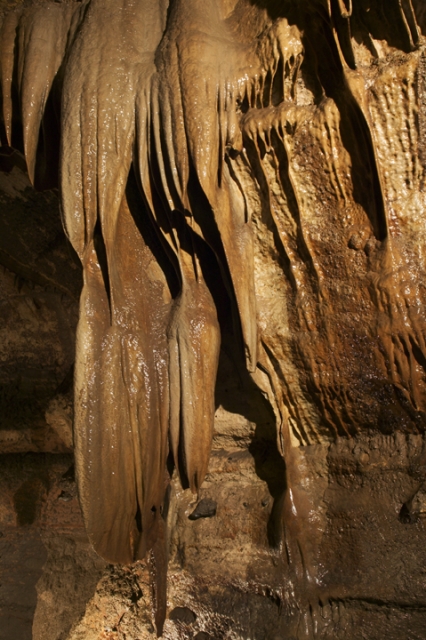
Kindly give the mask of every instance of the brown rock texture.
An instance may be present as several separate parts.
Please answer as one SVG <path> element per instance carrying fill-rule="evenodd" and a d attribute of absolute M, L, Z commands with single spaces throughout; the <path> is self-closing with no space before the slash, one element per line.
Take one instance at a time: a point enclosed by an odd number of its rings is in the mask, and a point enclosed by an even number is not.
<path fill-rule="evenodd" d="M 426 366 L 425 313 L 426 13 L 421 0 L 207 0 L 92 0 L 1 2 L 0 299 L 0 445 L 4 502 L 0 514 L 5 575 L 2 609 L 7 634 L 31 634 L 38 639 L 188 638 L 328 639 L 426 637 L 424 566 Z M 73 449 L 78 490 L 71 473 Z"/>
<path fill-rule="evenodd" d="M 83 613 L 87 600 L 92 596 L 105 564 L 90 548 L 82 521 L 75 486 L 72 455 L 66 454 L 15 453 L 1 455 L 0 550 L 0 569 L 1 575 L 0 598 L 0 636 L 3 640 L 41 638 L 65 638 L 71 626 Z"/>
<path fill-rule="evenodd" d="M 64 443 L 55 430 L 55 416 L 68 411 L 68 423 L 72 424 L 72 371 L 75 355 L 75 331 L 78 314 L 78 298 L 81 285 L 81 270 L 72 249 L 64 236 L 59 218 L 57 193 L 49 191 L 35 193 L 25 171 L 25 161 L 18 152 L 3 148 L 0 154 L 0 296 L 1 314 L 0 337 L 0 452 L 61 451 L 70 450 L 70 435 Z M 46 429 L 46 411 L 49 415 L 51 429 Z"/>

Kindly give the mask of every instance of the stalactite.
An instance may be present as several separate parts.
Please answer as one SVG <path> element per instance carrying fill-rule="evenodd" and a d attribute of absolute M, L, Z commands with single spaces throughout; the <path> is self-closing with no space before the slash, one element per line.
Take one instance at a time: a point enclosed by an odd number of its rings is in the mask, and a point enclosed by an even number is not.
<path fill-rule="evenodd" d="M 22 144 L 30 177 L 37 184 L 37 167 L 49 145 L 49 100 L 60 124 L 60 183 L 64 228 L 83 265 L 84 278 L 77 338 L 75 389 L 75 446 L 80 500 L 89 537 L 98 553 L 113 562 L 130 562 L 152 550 L 157 578 L 158 630 L 164 617 L 165 525 L 162 514 L 169 480 L 166 463 L 170 451 L 183 484 L 198 492 L 207 471 L 213 430 L 215 381 L 220 347 L 220 328 L 215 297 L 205 272 L 203 247 L 208 247 L 232 307 L 234 332 L 249 373 L 269 398 L 277 419 L 277 444 L 287 464 L 289 493 L 283 501 L 288 557 L 303 556 L 303 506 L 293 507 L 300 496 L 296 446 L 353 434 L 358 429 L 384 429 L 386 420 L 400 421 L 400 429 L 424 428 L 426 351 L 421 284 L 423 236 L 417 254 L 412 245 L 418 218 L 424 190 L 424 150 L 417 147 L 424 136 L 424 44 L 415 18 L 425 21 L 420 3 L 375 0 L 367 5 L 357 0 L 308 0 L 302 3 L 244 0 L 233 2 L 182 0 L 85 0 L 73 3 L 30 3 L 5 15 L 1 33 L 1 82 L 4 132 L 9 145 L 15 144 L 13 127 L 22 120 Z M 259 284 L 257 264 L 273 264 L 281 279 L 274 312 L 270 311 L 271 283 Z M 407 137 L 382 133 L 394 125 L 399 91 L 405 92 Z M 407 172 L 396 195 L 384 166 L 386 152 Z M 405 71 L 396 90 L 386 73 L 386 58 L 400 55 Z M 275 253 L 261 244 L 270 232 Z M 404 205 L 412 217 L 404 219 Z M 383 404 L 391 406 L 383 418 Z"/>

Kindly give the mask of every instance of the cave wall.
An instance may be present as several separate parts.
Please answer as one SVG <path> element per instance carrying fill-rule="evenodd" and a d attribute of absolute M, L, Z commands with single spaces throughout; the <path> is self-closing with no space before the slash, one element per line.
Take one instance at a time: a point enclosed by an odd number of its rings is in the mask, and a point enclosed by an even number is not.
<path fill-rule="evenodd" d="M 165 638 L 424 638 L 426 633 L 424 573 L 425 455 L 424 227 L 425 117 L 424 9 L 421 2 L 274 2 L 210 2 L 200 10 L 196 3 L 158 3 L 152 13 L 147 4 L 117 3 L 113 19 L 101 2 L 27 3 L 4 19 L 2 52 L 3 132 L 0 173 L 1 416 L 2 496 L 1 517 L 3 634 L 48 639 L 155 637 L 161 592 L 161 553 L 155 540 L 165 542 L 168 562 Z M 125 427 L 129 422 L 143 440 L 140 466 Z M 82 520 L 72 467 L 75 444 Z M 174 461 L 164 477 L 169 437 Z M 109 566 L 95 555 L 90 543 L 107 559 L 121 562 Z M 38 40 L 41 16 L 51 28 Z M 77 314 L 80 318 L 76 366 L 74 362 Z M 63 37 L 49 59 L 59 26 Z M 59 161 L 61 170 L 60 192 L 54 189 Z M 79 310 L 82 261 L 85 287 Z M 37 71 L 48 58 L 46 75 Z M 113 34 L 122 44 L 111 48 Z"/>

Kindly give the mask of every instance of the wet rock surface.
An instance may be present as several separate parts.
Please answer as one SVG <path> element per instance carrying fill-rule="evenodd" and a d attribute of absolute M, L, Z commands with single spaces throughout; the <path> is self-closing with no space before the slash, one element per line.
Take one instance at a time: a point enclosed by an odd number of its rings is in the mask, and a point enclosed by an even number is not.
<path fill-rule="evenodd" d="M 159 576 L 165 569 L 149 549 L 144 561 L 110 564 L 96 556 L 83 524 L 75 476 L 80 474 L 80 495 L 91 541 L 106 555 L 133 557 L 135 542 L 152 518 L 151 534 L 164 533 L 168 570 L 164 638 L 210 640 L 423 640 L 426 636 L 426 527 L 424 211 L 426 152 L 426 11 L 421 0 L 399 3 L 236 2 L 209 3 L 176 2 L 151 4 L 162 13 L 149 24 L 143 11 L 136 16 L 158 45 L 154 81 L 136 96 L 112 45 L 121 29 L 129 68 L 138 45 L 149 41 L 127 29 L 132 3 L 90 3 L 26 1 L 7 42 L 42 25 L 44 38 L 16 38 L 18 68 L 45 54 L 36 47 L 52 43 L 55 56 L 66 55 L 59 47 L 73 42 L 75 24 L 88 15 L 86 45 L 103 65 L 106 55 L 111 75 L 97 73 L 97 65 L 82 65 L 84 51 L 73 68 L 81 83 L 68 82 L 64 192 L 68 231 L 83 260 L 90 290 L 81 317 L 80 345 L 92 344 L 87 364 L 76 368 L 79 383 L 76 460 L 73 453 L 75 337 L 82 280 L 80 263 L 62 230 L 56 184 L 58 164 L 34 169 L 38 193 L 30 185 L 22 150 L 25 143 L 29 170 L 45 149 L 20 129 L 19 119 L 32 117 L 30 96 L 44 95 L 46 77 L 28 72 L 19 81 L 3 67 L 3 114 L 0 156 L 0 640 L 140 640 L 155 638 Z M 112 449 L 125 442 L 127 418 L 144 427 L 152 417 L 150 435 L 142 448 L 145 466 L 161 458 L 161 465 L 149 475 L 152 500 L 136 509 L 133 440 L 121 458 Z M 163 443 L 169 439 L 166 406 L 172 396 L 174 466 L 167 458 L 155 436 L 161 423 Z M 97 98 L 105 129 L 94 129 L 93 110 L 83 103 L 75 118 L 76 97 Z M 127 178 L 133 153 L 120 153 L 133 134 L 139 153 L 140 176 Z M 5 88 L 9 76 L 15 84 L 9 116 Z M 54 85 L 43 126 L 53 122 Z M 13 121 L 13 148 L 7 145 L 3 130 Z M 109 333 L 112 298 L 116 303 L 115 332 Z M 81 246 L 93 231 L 91 260 Z M 118 207 L 115 187 L 129 180 Z M 0 0 L 0 13 L 22 3 Z M 147 113 L 151 116 L 150 143 L 144 138 Z M 125 18 L 112 22 L 103 5 Z M 118 224 L 109 226 L 109 213 L 116 209 Z M 215 375 L 219 331 L 221 342 L 217 379 Z M 202 360 L 208 369 L 205 380 L 197 367 Z M 58 28 L 70 30 L 66 39 L 57 38 Z M 90 163 L 98 152 L 98 176 Z M 137 133 L 128 131 L 137 113 Z M 53 128 L 54 153 L 60 133 Z M 171 324 L 166 317 L 175 304 Z"/>
<path fill-rule="evenodd" d="M 247 448 L 215 449 L 203 493 L 218 504 L 215 518 L 187 519 L 197 503 L 190 491 L 183 491 L 174 479 L 168 517 L 169 543 L 168 614 L 164 629 L 164 638 L 253 638 L 257 640 L 282 638 L 377 639 L 423 638 L 426 632 L 425 535 L 426 520 L 420 508 L 424 473 L 424 438 L 419 435 L 369 435 L 301 448 L 299 461 L 304 467 L 305 489 L 314 494 L 317 509 L 301 526 L 308 530 L 313 544 L 301 561 L 313 571 L 304 593 L 300 591 L 274 542 L 278 534 L 274 529 L 274 499 L 267 482 L 258 475 L 259 464 Z M 50 454 L 2 455 L 0 522 L 1 575 L 0 607 L 2 618 L 0 637 L 45 640 L 141 639 L 155 637 L 150 580 L 151 562 L 119 567 L 105 564 L 92 551 L 84 531 L 76 495 L 71 456 Z M 416 517 L 407 522 L 400 517 L 402 506 L 415 503 Z M 233 429 L 245 416 L 227 412 L 229 430 Z M 274 447 L 267 439 L 262 445 L 263 456 Z M 239 393 L 243 405 L 246 398 L 241 387 Z M 223 412 L 219 427 L 224 430 Z"/>
<path fill-rule="evenodd" d="M 105 563 L 98 558 L 90 548 L 84 529 L 75 489 L 75 482 L 69 480 L 68 472 L 72 465 L 72 455 L 38 454 L 28 453 L 24 454 L 2 454 L 0 458 L 1 465 L 0 482 L 1 491 L 0 506 L 0 571 L 1 575 L 0 598 L 0 637 L 4 640 L 15 638 L 26 640 L 33 638 L 65 638 L 72 624 L 83 614 L 87 600 L 93 594 Z M 60 499 L 65 486 L 72 496 L 66 503 Z"/>

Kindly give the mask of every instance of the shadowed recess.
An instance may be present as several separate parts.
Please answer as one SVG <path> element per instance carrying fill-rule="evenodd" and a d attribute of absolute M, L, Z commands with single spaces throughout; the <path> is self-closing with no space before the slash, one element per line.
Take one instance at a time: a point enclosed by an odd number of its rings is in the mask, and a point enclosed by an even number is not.
<path fill-rule="evenodd" d="M 301 487 L 297 448 L 355 434 L 358 430 L 418 432 L 423 430 L 426 405 L 423 264 L 424 243 L 418 222 L 423 212 L 424 167 L 418 159 L 425 119 L 420 28 L 424 28 L 424 12 L 419 2 L 345 0 L 267 1 L 197 0 L 84 0 L 80 2 L 28 2 L 6 13 L 1 28 L 2 144 L 24 151 L 29 175 L 36 188 L 53 188 L 58 175 L 64 229 L 83 267 L 74 381 L 76 474 L 85 526 L 95 550 L 109 561 L 127 563 L 149 556 L 152 566 L 157 632 L 161 633 L 166 608 L 167 512 L 171 468 L 175 465 L 183 485 L 198 493 L 207 473 L 214 426 L 216 380 L 222 333 L 230 331 L 253 388 L 263 393 L 275 418 L 274 446 L 257 434 L 251 448 L 259 475 L 267 482 L 275 502 L 269 529 L 270 545 L 285 553 L 297 579 L 311 590 L 303 519 L 310 507 Z M 398 82 L 389 76 L 387 62 L 394 56 L 400 60 Z M 15 498 L 24 515 L 26 489 Z M 276 472 L 269 476 L 262 461 L 265 455 Z M 404 131 L 396 131 L 395 121 L 406 123 Z"/>

